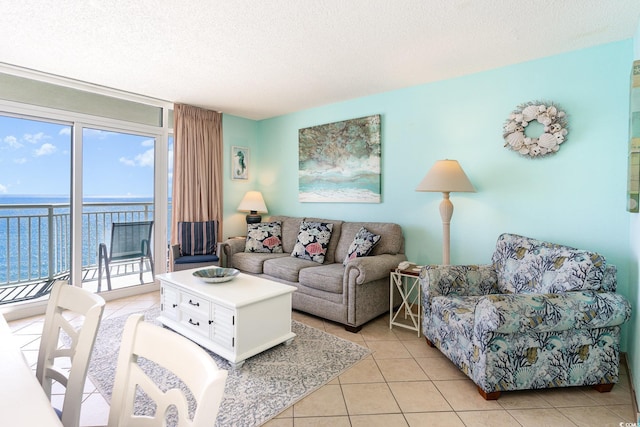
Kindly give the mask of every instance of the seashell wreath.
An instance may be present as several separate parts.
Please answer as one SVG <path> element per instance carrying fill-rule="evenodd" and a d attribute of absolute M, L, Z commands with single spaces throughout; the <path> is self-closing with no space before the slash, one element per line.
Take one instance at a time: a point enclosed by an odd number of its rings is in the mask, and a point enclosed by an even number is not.
<path fill-rule="evenodd" d="M 505 141 L 505 146 L 519 153 L 524 156 L 536 157 L 540 157 L 558 152 L 561 143 L 565 141 L 568 133 L 567 124 L 566 113 L 552 103 L 547 104 L 537 101 L 520 104 L 510 115 L 508 121 L 505 123 L 503 137 Z M 542 134 L 538 138 L 528 137 L 525 133 L 525 129 L 534 119 L 545 127 Z"/>

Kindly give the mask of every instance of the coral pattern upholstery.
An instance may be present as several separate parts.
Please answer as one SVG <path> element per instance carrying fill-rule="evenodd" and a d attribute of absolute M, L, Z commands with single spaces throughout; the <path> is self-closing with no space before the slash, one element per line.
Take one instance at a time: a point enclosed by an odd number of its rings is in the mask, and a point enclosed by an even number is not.
<path fill-rule="evenodd" d="M 512 234 L 504 234 L 499 237 L 490 265 L 445 266 L 425 266 L 421 272 L 423 319 L 423 333 L 430 344 L 437 347 L 477 385 L 481 394 L 487 399 L 497 399 L 501 391 L 589 385 L 595 386 L 600 391 L 609 391 L 619 379 L 620 326 L 630 318 L 631 306 L 624 297 L 616 293 L 616 268 L 606 262 L 602 255 Z"/>

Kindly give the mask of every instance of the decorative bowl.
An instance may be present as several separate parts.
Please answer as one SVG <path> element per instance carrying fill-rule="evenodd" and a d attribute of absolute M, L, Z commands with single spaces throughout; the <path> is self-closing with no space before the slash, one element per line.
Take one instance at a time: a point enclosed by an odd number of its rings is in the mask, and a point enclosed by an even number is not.
<path fill-rule="evenodd" d="M 196 277 L 207 283 L 221 283 L 229 281 L 236 277 L 239 273 L 239 270 L 233 268 L 229 268 L 214 267 L 212 268 L 202 269 L 191 273 Z"/>

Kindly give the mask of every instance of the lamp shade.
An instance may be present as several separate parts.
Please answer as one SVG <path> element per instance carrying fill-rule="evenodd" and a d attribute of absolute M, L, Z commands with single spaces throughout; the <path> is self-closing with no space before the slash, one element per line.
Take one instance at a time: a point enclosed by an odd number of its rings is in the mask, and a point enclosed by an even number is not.
<path fill-rule="evenodd" d="M 415 191 L 432 192 L 475 192 L 475 189 L 464 172 L 457 160 L 438 160 L 427 173 L 417 187 Z"/>
<path fill-rule="evenodd" d="M 268 213 L 267 208 L 262 195 L 259 191 L 248 191 L 243 198 L 239 206 L 238 207 L 238 211 L 246 212 L 263 213 Z"/>

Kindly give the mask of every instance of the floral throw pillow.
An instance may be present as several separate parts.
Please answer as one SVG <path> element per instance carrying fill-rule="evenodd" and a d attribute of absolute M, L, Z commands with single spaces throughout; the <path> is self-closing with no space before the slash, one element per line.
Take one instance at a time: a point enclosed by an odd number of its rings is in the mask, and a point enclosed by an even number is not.
<path fill-rule="evenodd" d="M 273 222 L 248 224 L 247 236 L 245 246 L 245 252 L 276 253 L 283 253 L 282 241 L 281 224 L 280 220 Z"/>
<path fill-rule="evenodd" d="M 300 226 L 297 241 L 290 256 L 310 260 L 319 263 L 323 263 L 324 261 L 332 231 L 333 224 L 329 223 L 315 222 L 305 222 L 303 221 Z"/>
<path fill-rule="evenodd" d="M 361 227 L 357 234 L 355 235 L 353 240 L 348 249 L 347 255 L 342 263 L 345 265 L 354 258 L 368 256 L 379 241 L 381 236 L 368 231 L 365 227 Z"/>

